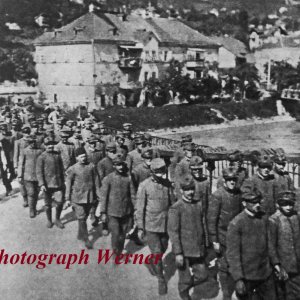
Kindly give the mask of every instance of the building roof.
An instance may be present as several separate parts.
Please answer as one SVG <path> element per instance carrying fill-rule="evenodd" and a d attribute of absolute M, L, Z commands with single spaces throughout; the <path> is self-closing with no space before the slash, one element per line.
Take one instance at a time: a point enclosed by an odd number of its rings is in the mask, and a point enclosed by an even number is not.
<path fill-rule="evenodd" d="M 226 36 L 219 36 L 215 37 L 211 37 L 212 40 L 221 45 L 226 49 L 232 53 L 237 57 L 245 57 L 248 52 L 249 52 L 246 45 L 242 42 L 232 37 Z"/>
<path fill-rule="evenodd" d="M 205 36 L 176 19 L 172 20 L 160 18 L 144 19 L 140 16 L 128 15 L 124 21 L 121 16 L 107 13 L 103 14 L 97 14 L 93 12 L 89 12 L 65 26 L 53 32 L 46 32 L 35 40 L 35 45 L 46 45 L 76 43 L 91 43 L 91 40 L 97 41 L 101 41 L 132 44 L 139 42 L 144 42 L 147 37 L 151 33 L 158 39 L 161 44 L 180 46 L 218 47 L 218 44 L 213 41 L 209 38 Z"/>

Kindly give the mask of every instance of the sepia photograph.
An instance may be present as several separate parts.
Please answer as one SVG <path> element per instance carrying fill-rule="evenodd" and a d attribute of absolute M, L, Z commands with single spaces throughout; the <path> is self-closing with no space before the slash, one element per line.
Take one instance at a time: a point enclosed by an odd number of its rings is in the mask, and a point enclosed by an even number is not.
<path fill-rule="evenodd" d="M 300 300 L 300 0 L 0 0 L 0 300 Z"/>

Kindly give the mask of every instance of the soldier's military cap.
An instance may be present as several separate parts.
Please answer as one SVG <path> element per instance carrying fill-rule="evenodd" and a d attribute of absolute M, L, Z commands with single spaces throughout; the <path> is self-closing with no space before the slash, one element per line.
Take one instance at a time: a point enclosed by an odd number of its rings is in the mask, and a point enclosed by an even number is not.
<path fill-rule="evenodd" d="M 181 189 L 184 190 L 190 190 L 195 189 L 195 183 L 193 177 L 190 175 L 188 175 L 184 177 L 180 179 L 180 180 L 179 184 Z"/>
<path fill-rule="evenodd" d="M 132 124 L 130 123 L 123 123 L 123 128 L 128 127 L 132 127 Z"/>
<path fill-rule="evenodd" d="M 65 123 L 69 126 L 72 126 L 75 122 L 73 120 L 69 120 Z"/>
<path fill-rule="evenodd" d="M 87 140 L 88 143 L 90 144 L 94 144 L 98 142 L 98 139 L 93 135 L 91 135 Z"/>
<path fill-rule="evenodd" d="M 113 161 L 112 159 L 114 165 L 125 164 L 126 164 L 126 163 L 122 154 L 121 153 L 117 153 L 113 159 Z"/>
<path fill-rule="evenodd" d="M 117 143 L 111 142 L 107 144 L 106 149 L 108 151 L 116 151 L 116 144 Z"/>
<path fill-rule="evenodd" d="M 70 137 L 72 134 L 72 130 L 69 130 L 71 129 L 67 127 L 66 129 L 65 127 L 61 129 L 59 134 L 60 134 L 61 137 Z"/>
<path fill-rule="evenodd" d="M 253 203 L 253 204 L 258 203 L 261 201 L 262 197 L 262 195 L 260 191 L 256 189 L 252 190 L 248 190 L 242 193 L 242 200 L 246 202 Z"/>
<path fill-rule="evenodd" d="M 53 134 L 54 132 L 54 128 L 52 127 L 46 129 L 46 134 Z"/>
<path fill-rule="evenodd" d="M 60 125 L 64 123 L 65 119 L 64 121 L 64 118 L 60 118 L 58 119 L 57 120 L 57 124 L 61 124 Z"/>
<path fill-rule="evenodd" d="M 33 114 L 29 114 L 28 117 L 28 121 L 35 120 L 36 118 L 37 117 Z"/>
<path fill-rule="evenodd" d="M 166 167 L 165 161 L 163 159 L 159 158 L 156 158 L 151 161 L 150 169 L 155 172 L 156 171 L 161 170 L 161 169 Z"/>
<path fill-rule="evenodd" d="M 22 126 L 21 131 L 26 134 L 28 134 L 32 131 L 31 130 L 30 126 L 25 124 L 25 125 Z"/>
<path fill-rule="evenodd" d="M 80 148 L 76 148 L 75 151 L 75 156 L 77 157 L 81 155 L 86 154 L 86 152 L 84 148 L 82 147 L 78 147 Z"/>
<path fill-rule="evenodd" d="M 36 128 L 38 126 L 38 122 L 34 120 L 30 123 L 30 125 L 32 128 Z"/>
<path fill-rule="evenodd" d="M 32 143 L 36 141 L 37 139 L 36 135 L 32 135 L 34 134 L 30 135 L 29 134 L 26 138 L 25 136 L 25 140 L 29 143 Z"/>
<path fill-rule="evenodd" d="M 153 149 L 149 148 L 150 149 L 146 149 L 142 151 L 141 156 L 143 158 L 148 159 L 152 159 L 153 157 Z"/>
<path fill-rule="evenodd" d="M 224 169 L 223 168 L 222 174 L 224 179 L 227 180 L 234 179 L 234 180 L 238 178 L 237 170 L 235 168 L 231 167 L 228 168 Z"/>
<path fill-rule="evenodd" d="M 56 145 L 57 143 L 58 142 L 48 137 L 47 136 L 44 140 L 44 145 Z"/>
<path fill-rule="evenodd" d="M 264 155 L 261 157 L 260 158 L 258 162 L 258 167 L 261 168 L 265 168 L 272 169 L 273 163 L 273 162 L 270 156 L 268 155 Z"/>
<path fill-rule="evenodd" d="M 142 144 L 145 143 L 145 140 L 143 135 L 139 136 L 134 139 L 136 145 Z"/>
<path fill-rule="evenodd" d="M 194 151 L 195 147 L 195 145 L 194 144 L 189 142 L 190 143 L 186 143 L 183 148 L 184 150 L 193 151 Z"/>
<path fill-rule="evenodd" d="M 280 154 L 276 154 L 274 157 L 274 162 L 278 164 L 285 164 L 287 160 L 285 154 L 283 153 L 278 153 Z"/>
<path fill-rule="evenodd" d="M 182 136 L 181 138 L 181 142 L 184 143 L 191 143 L 192 141 L 192 136 L 190 135 L 185 135 L 187 136 Z"/>
<path fill-rule="evenodd" d="M 284 191 L 280 193 L 279 192 L 277 203 L 281 206 L 290 205 L 294 205 L 296 200 L 296 194 L 292 191 L 286 190 L 288 191 Z"/>
<path fill-rule="evenodd" d="M 12 125 L 16 125 L 14 126 L 19 125 L 20 125 L 23 123 L 18 119 L 13 119 L 12 121 Z"/>
<path fill-rule="evenodd" d="M 193 156 L 190 160 L 189 166 L 192 168 L 203 168 L 203 159 L 199 156 Z"/>
<path fill-rule="evenodd" d="M 119 131 L 117 132 L 115 137 L 117 138 L 115 139 L 119 139 L 120 138 L 125 140 L 125 137 L 123 132 Z"/>
<path fill-rule="evenodd" d="M 152 138 L 151 134 L 147 133 L 144 133 L 143 135 L 145 140 L 147 141 L 151 141 L 152 139 Z"/>
<path fill-rule="evenodd" d="M 237 150 L 238 151 L 231 152 L 233 153 L 228 154 L 228 160 L 231 162 L 243 161 L 243 156 L 241 152 Z"/>

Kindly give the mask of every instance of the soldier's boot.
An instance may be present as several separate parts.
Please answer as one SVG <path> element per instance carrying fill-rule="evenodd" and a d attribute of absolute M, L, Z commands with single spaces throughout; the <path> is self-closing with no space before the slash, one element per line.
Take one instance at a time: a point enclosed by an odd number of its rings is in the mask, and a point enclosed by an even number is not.
<path fill-rule="evenodd" d="M 88 235 L 87 225 L 86 220 L 79 220 L 78 223 L 78 239 L 84 241 L 86 249 L 92 249 L 93 247 L 93 245 L 91 241 L 89 240 Z"/>
<path fill-rule="evenodd" d="M 29 214 L 30 218 L 35 218 L 36 216 L 36 202 L 34 198 L 30 196 L 28 198 L 29 210 Z"/>
<path fill-rule="evenodd" d="M 25 197 L 24 195 L 23 200 L 23 206 L 24 208 L 28 207 L 28 200 L 27 196 Z"/>
<path fill-rule="evenodd" d="M 167 283 L 163 274 L 163 264 L 160 260 L 156 266 L 158 281 L 158 291 L 159 295 L 164 295 L 168 293 L 168 290 Z"/>
<path fill-rule="evenodd" d="M 180 292 L 180 298 L 183 300 L 192 300 L 191 296 L 189 295 L 189 291 L 187 290 L 188 291 Z"/>
<path fill-rule="evenodd" d="M 109 233 L 108 228 L 108 223 L 107 222 L 103 223 L 102 221 L 102 235 L 104 236 L 108 236 Z"/>
<path fill-rule="evenodd" d="M 60 217 L 63 207 L 63 203 L 62 205 L 61 203 L 57 205 L 56 210 L 56 218 L 54 222 L 54 223 L 58 228 L 63 229 L 65 228 L 64 224 L 60 221 Z"/>
<path fill-rule="evenodd" d="M 95 216 L 96 208 L 95 206 L 92 206 L 90 210 L 90 216 L 91 224 L 94 228 L 95 227 L 98 225 L 98 218 Z"/>
<path fill-rule="evenodd" d="M 45 210 L 47 218 L 47 226 L 48 228 L 52 228 L 53 227 L 52 216 L 52 207 L 50 206 L 45 206 Z"/>
<path fill-rule="evenodd" d="M 223 300 L 231 300 L 234 290 L 235 284 L 232 278 L 227 272 L 221 271 L 219 273 L 219 278 L 222 291 L 223 295 Z"/>
<path fill-rule="evenodd" d="M 158 278 L 158 291 L 159 295 L 166 295 L 168 293 L 168 289 L 166 280 L 163 278 Z"/>

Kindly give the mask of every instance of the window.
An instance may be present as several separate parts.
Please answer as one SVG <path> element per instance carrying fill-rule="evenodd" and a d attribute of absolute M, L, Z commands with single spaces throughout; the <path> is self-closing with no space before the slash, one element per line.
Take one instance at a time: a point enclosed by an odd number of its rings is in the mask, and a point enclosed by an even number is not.
<path fill-rule="evenodd" d="M 148 72 L 144 72 L 144 81 L 147 81 L 148 79 L 148 75 L 149 73 Z"/>
<path fill-rule="evenodd" d="M 152 57 L 155 58 L 156 58 L 156 51 L 152 51 Z"/>
<path fill-rule="evenodd" d="M 152 72 L 152 78 L 155 79 L 156 77 L 156 72 Z"/>
<path fill-rule="evenodd" d="M 200 53 L 198 52 L 196 52 L 196 59 L 197 61 L 200 60 L 201 56 L 200 58 Z"/>
<path fill-rule="evenodd" d="M 168 51 L 164 51 L 164 61 L 167 61 L 168 55 Z"/>

